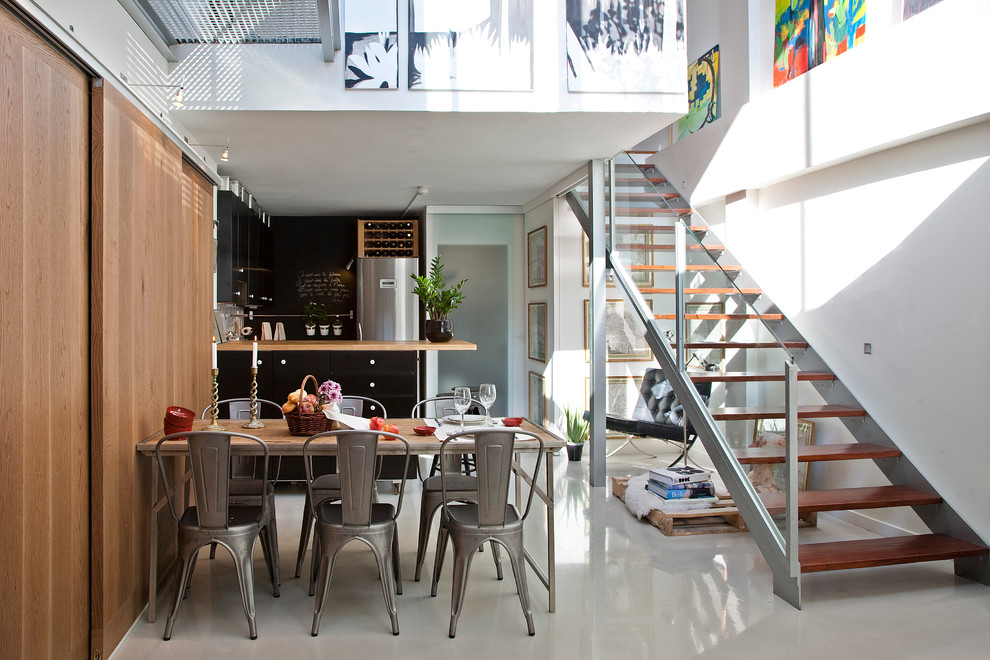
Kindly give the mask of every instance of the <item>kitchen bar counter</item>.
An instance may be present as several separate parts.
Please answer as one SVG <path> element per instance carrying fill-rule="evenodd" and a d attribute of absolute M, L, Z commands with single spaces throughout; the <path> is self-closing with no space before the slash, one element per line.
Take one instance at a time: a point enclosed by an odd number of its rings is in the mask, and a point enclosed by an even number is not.
<path fill-rule="evenodd" d="M 311 340 L 258 341 L 258 351 L 270 350 L 283 351 L 452 351 L 470 351 L 477 350 L 477 345 L 463 340 L 453 340 L 443 343 L 437 343 L 424 340 L 353 340 L 309 339 Z M 233 340 L 218 344 L 217 351 L 252 351 L 252 340 Z"/>

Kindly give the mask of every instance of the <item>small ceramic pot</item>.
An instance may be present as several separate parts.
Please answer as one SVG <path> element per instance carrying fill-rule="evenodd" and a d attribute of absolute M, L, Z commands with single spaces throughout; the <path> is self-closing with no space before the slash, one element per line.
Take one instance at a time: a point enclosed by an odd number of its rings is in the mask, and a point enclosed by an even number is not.
<path fill-rule="evenodd" d="M 308 325 L 304 328 L 306 328 L 306 334 L 309 336 L 314 336 L 316 333 L 316 326 L 312 326 Z"/>
<path fill-rule="evenodd" d="M 451 341 L 453 337 L 452 321 L 449 319 L 443 319 L 437 320 L 431 319 L 426 321 L 425 330 L 426 339 L 435 343 L 442 343 Z"/>
<path fill-rule="evenodd" d="M 321 337 L 322 336 L 327 336 L 329 335 L 330 327 L 329 325 L 320 325 L 319 328 Z"/>
<path fill-rule="evenodd" d="M 572 443 L 568 442 L 566 446 L 568 457 L 570 461 L 580 461 L 582 457 L 583 451 L 584 443 Z"/>

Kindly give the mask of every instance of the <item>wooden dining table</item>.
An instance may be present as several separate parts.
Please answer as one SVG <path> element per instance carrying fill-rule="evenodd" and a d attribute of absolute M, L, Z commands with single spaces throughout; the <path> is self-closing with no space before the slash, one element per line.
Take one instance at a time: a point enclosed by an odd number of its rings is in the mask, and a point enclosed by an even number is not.
<path fill-rule="evenodd" d="M 545 428 L 524 419 L 518 429 L 538 434 L 543 441 L 545 479 L 541 485 L 539 475 L 529 473 L 521 464 L 521 453 L 536 453 L 540 450 L 539 443 L 522 435 L 515 445 L 512 466 L 515 477 L 516 502 L 520 501 L 523 480 L 534 489 L 535 496 L 546 504 L 547 554 L 545 569 L 524 547 L 525 559 L 548 591 L 549 612 L 555 612 L 555 568 L 553 463 L 552 456 L 565 446 L 565 441 Z M 155 622 L 158 579 L 158 516 L 168 505 L 157 463 L 154 458 L 156 444 L 164 436 L 161 430 L 137 444 L 137 452 L 147 457 L 151 506 L 148 521 L 149 576 L 147 621 Z M 245 420 L 217 420 L 227 431 L 259 437 L 268 445 L 270 456 L 302 456 L 306 436 L 290 436 L 286 420 L 265 420 L 263 429 L 242 429 Z M 423 419 L 388 419 L 399 428 L 398 433 L 409 441 L 412 456 L 439 454 L 441 442 L 435 435 L 420 436 L 414 432 L 414 427 L 425 425 Z M 256 443 L 234 436 L 232 440 L 232 455 L 259 455 L 263 451 Z M 166 442 L 162 447 L 163 456 L 188 457 L 188 444 L 184 441 Z M 405 454 L 405 448 L 400 442 L 380 442 L 378 452 L 382 455 Z M 186 485 L 191 478 L 191 471 L 187 469 L 174 481 L 173 488 L 177 495 L 188 492 Z M 459 442 L 449 445 L 444 452 L 470 453 L 474 447 L 472 442 Z M 209 420 L 197 420 L 192 426 L 192 431 L 205 430 Z"/>

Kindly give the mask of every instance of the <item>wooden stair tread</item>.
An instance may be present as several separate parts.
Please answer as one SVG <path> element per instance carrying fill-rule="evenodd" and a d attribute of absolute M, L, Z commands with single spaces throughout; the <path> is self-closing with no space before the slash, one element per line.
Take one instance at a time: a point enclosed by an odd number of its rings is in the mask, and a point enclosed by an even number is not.
<path fill-rule="evenodd" d="M 627 186 L 648 182 L 656 184 L 664 184 L 669 183 L 667 179 L 661 177 L 635 176 L 630 177 L 619 174 L 615 179 L 616 186 L 626 185 Z"/>
<path fill-rule="evenodd" d="M 885 447 L 870 443 L 844 443 L 842 444 L 799 446 L 797 461 L 802 462 L 891 458 L 895 458 L 901 455 L 900 450 L 890 447 Z M 785 447 L 753 447 L 733 450 L 739 464 L 769 464 L 785 462 Z"/>
<path fill-rule="evenodd" d="M 656 225 L 650 224 L 621 223 L 617 222 L 613 225 L 621 232 L 671 232 L 675 229 L 672 224 Z M 706 233 L 710 228 L 706 226 L 699 225 L 687 226 L 688 231 L 699 233 Z"/>
<path fill-rule="evenodd" d="M 742 267 L 738 265 L 726 265 L 722 266 L 711 264 L 689 265 L 685 267 L 687 271 L 731 271 L 733 272 L 742 271 Z M 629 270 L 636 271 L 675 271 L 675 265 L 648 265 L 644 264 L 642 265 L 631 265 Z"/>
<path fill-rule="evenodd" d="M 757 407 L 724 407 L 712 412 L 713 418 L 717 420 L 747 420 L 768 418 L 779 419 L 786 417 L 786 412 L 784 406 L 759 406 Z M 841 417 L 860 417 L 865 416 L 865 409 L 838 405 L 797 405 L 798 417 L 803 419 Z"/>
<path fill-rule="evenodd" d="M 666 199 L 672 199 L 681 196 L 675 192 L 645 191 L 636 191 L 632 192 L 616 193 L 617 202 L 621 198 L 641 200 L 653 200 L 660 196 Z M 589 199 L 589 194 L 586 190 L 577 193 L 582 200 Z"/>
<path fill-rule="evenodd" d="M 631 250 L 661 252 L 673 252 L 675 249 L 675 245 L 643 243 L 618 243 L 614 246 L 616 250 Z M 721 252 L 725 250 L 725 245 L 690 244 L 685 246 L 686 251 L 697 251 L 706 250 L 710 252 Z"/>
<path fill-rule="evenodd" d="M 914 536 L 906 536 L 806 544 L 798 546 L 798 554 L 802 573 L 807 573 L 951 559 L 963 557 L 985 556 L 989 553 L 986 547 L 943 534 L 927 534 Z"/>
<path fill-rule="evenodd" d="M 748 342 L 726 341 L 716 341 L 714 342 L 685 342 L 685 348 L 713 349 L 752 349 L 781 348 L 781 346 L 792 349 L 804 349 L 808 348 L 808 343 L 800 341 L 768 342 Z M 675 343 L 671 343 L 672 347 L 677 345 Z"/>
<path fill-rule="evenodd" d="M 762 290 L 755 288 L 748 288 L 738 289 L 730 287 L 726 288 L 684 288 L 685 295 L 731 295 L 735 294 L 750 295 L 762 295 Z M 645 287 L 638 290 L 644 294 L 667 294 L 674 295 L 677 291 L 673 288 L 651 288 Z"/>
<path fill-rule="evenodd" d="M 648 208 L 632 208 L 624 207 L 617 210 L 616 217 L 647 217 L 654 216 L 659 217 L 668 216 L 675 214 L 679 216 L 689 214 L 694 211 L 690 208 L 686 207 L 682 208 L 662 208 L 658 207 Z"/>
<path fill-rule="evenodd" d="M 937 504 L 943 500 L 939 495 L 925 492 L 903 485 L 882 486 L 800 491 L 798 495 L 798 513 L 880 508 Z M 785 512 L 785 493 L 763 493 L 758 496 L 772 515 Z"/>
<path fill-rule="evenodd" d="M 684 318 L 688 320 L 783 320 L 783 314 L 765 314 L 761 315 L 755 314 L 734 313 L 716 314 L 685 314 Z M 676 314 L 657 314 L 653 317 L 658 320 L 676 320 Z"/>
<path fill-rule="evenodd" d="M 697 382 L 760 382 L 783 381 L 785 376 L 782 372 L 694 372 L 689 372 L 692 381 Z M 835 380 L 835 375 L 829 372 L 809 371 L 798 371 L 798 381 L 830 381 Z"/>

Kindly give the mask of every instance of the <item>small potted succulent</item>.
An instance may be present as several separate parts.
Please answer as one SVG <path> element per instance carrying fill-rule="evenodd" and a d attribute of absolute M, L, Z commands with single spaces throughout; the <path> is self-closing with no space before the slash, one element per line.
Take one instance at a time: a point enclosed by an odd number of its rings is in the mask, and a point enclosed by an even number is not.
<path fill-rule="evenodd" d="M 432 342 L 448 342 L 453 338 L 452 322 L 448 317 L 449 313 L 459 305 L 466 298 L 461 288 L 468 280 L 463 279 L 455 285 L 447 286 L 439 255 L 432 260 L 428 277 L 415 275 L 410 276 L 417 282 L 412 292 L 419 296 L 427 313 L 428 317 L 425 328 L 425 337 Z"/>
<path fill-rule="evenodd" d="M 339 336 L 342 334 L 343 324 L 342 320 L 339 317 L 335 317 L 332 322 L 332 328 L 334 336 Z"/>
<path fill-rule="evenodd" d="M 567 452 L 569 460 L 573 461 L 577 461 L 581 460 L 584 444 L 588 437 L 590 425 L 588 421 L 584 419 L 582 413 L 578 410 L 566 407 L 564 417 L 561 421 L 561 426 L 563 426 L 567 440 Z"/>

